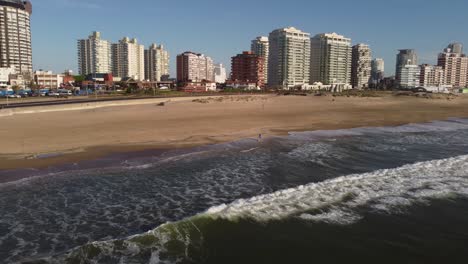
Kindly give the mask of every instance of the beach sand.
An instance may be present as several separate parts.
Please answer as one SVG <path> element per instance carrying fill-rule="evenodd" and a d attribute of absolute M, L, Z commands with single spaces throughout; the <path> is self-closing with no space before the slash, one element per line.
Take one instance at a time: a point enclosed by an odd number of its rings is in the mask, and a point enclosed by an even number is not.
<path fill-rule="evenodd" d="M 169 102 L 160 107 L 157 102 L 138 105 L 117 106 L 69 111 L 23 114 L 0 117 L 0 170 L 22 168 L 41 168 L 57 164 L 92 159 L 115 153 L 152 149 L 178 148 L 232 141 L 243 138 L 263 136 L 284 135 L 292 131 L 330 130 L 358 127 L 381 126 L 392 126 L 410 123 L 418 123 L 457 117 L 468 117 L 468 97 L 462 96 L 450 100 L 443 96 L 438 99 L 429 99 L 386 94 L 379 97 L 281 96 L 274 95 L 213 97 L 202 99 Z"/>

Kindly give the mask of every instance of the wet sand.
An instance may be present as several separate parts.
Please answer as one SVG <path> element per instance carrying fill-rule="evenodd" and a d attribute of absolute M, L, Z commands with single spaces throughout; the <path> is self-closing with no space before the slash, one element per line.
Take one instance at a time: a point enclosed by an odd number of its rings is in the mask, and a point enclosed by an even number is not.
<path fill-rule="evenodd" d="M 468 117 L 468 97 L 462 96 L 449 100 L 444 97 L 440 99 L 430 99 L 410 97 L 398 97 L 386 94 L 380 97 L 280 96 L 234 96 L 171 102 L 159 107 L 157 102 L 150 104 L 104 107 L 102 108 L 25 114 L 0 117 L 0 170 L 32 168 L 45 168 L 54 165 L 94 159 L 117 153 L 125 153 L 156 149 L 181 148 L 232 141 L 243 138 L 256 137 L 261 134 L 265 137 L 276 135 L 284 135 L 292 131 L 329 130 L 375 126 L 392 126 L 410 123 L 418 123 L 457 117 Z"/>

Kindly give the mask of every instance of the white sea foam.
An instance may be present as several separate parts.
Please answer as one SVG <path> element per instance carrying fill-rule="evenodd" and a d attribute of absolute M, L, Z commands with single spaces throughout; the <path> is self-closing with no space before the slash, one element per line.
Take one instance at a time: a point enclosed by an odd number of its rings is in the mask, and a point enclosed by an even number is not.
<path fill-rule="evenodd" d="M 357 175 L 350 175 L 319 183 L 311 184 L 281 191 L 248 199 L 239 200 L 229 205 L 221 205 L 210 209 L 205 213 L 212 217 L 233 220 L 247 218 L 262 222 L 283 219 L 290 217 L 297 217 L 303 220 L 324 222 L 338 224 L 348 224 L 356 222 L 360 219 L 358 212 L 360 208 L 366 206 L 373 210 L 388 213 L 394 212 L 417 202 L 423 202 L 429 199 L 449 197 L 456 195 L 468 196 L 468 155 L 446 159 L 423 162 L 392 169 L 381 170 L 369 173 Z"/>

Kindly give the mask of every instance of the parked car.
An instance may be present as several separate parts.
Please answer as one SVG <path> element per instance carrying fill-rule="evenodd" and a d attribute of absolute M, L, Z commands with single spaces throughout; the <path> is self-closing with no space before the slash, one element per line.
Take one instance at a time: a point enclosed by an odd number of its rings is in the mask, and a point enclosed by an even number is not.
<path fill-rule="evenodd" d="M 73 95 L 72 91 L 66 90 L 59 90 L 58 93 L 60 96 L 71 96 Z"/>
<path fill-rule="evenodd" d="M 9 98 L 21 98 L 21 96 L 16 94 L 10 94 L 6 96 Z"/>
<path fill-rule="evenodd" d="M 54 92 L 52 91 L 48 93 L 48 96 L 51 97 L 58 97 L 61 95 L 57 92 Z"/>

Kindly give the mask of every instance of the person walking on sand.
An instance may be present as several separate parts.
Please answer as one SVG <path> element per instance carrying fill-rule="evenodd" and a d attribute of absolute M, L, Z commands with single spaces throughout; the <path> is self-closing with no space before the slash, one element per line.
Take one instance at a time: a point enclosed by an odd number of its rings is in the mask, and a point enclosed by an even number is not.
<path fill-rule="evenodd" d="M 262 136 L 261 132 L 258 136 L 258 142 L 261 142 L 262 140 Z"/>

